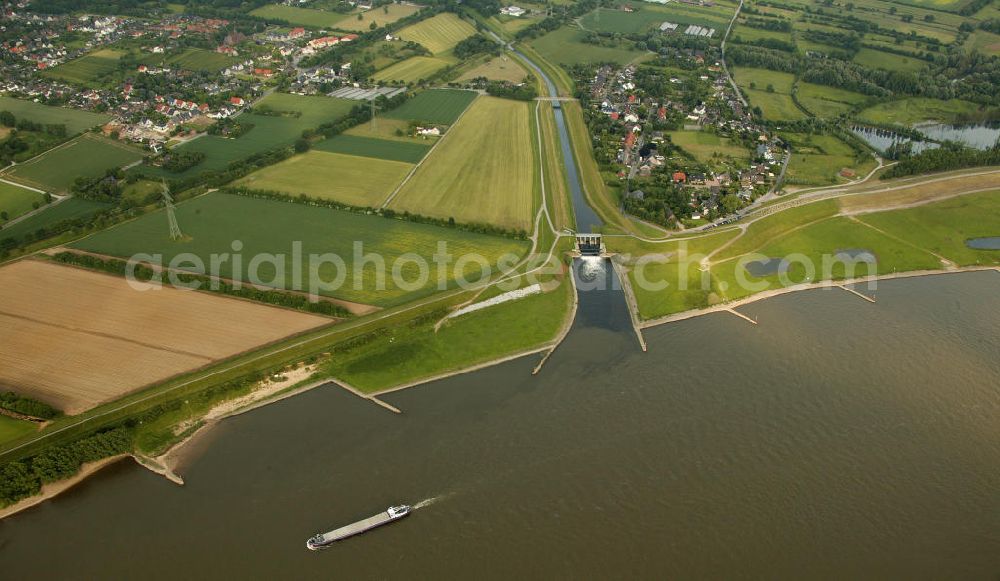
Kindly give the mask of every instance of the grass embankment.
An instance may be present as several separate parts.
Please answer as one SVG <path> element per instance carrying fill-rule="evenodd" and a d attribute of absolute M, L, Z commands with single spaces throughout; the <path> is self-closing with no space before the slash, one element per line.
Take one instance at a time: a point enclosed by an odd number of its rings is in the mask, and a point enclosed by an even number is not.
<path fill-rule="evenodd" d="M 642 284 L 633 269 L 630 276 L 642 319 L 650 319 L 745 297 L 768 290 L 801 283 L 922 270 L 933 270 L 958 266 L 1000 265 L 1000 251 L 970 249 L 965 244 L 969 238 L 1000 236 L 1000 199 L 999 190 L 964 195 L 911 208 L 878 211 L 852 216 L 839 215 L 844 208 L 856 208 L 852 198 L 826 200 L 797 207 L 754 221 L 741 236 L 737 230 L 703 235 L 687 242 L 688 256 L 680 252 L 680 243 L 642 243 L 632 240 L 608 238 L 610 249 L 633 253 L 627 264 L 631 267 L 642 254 L 667 254 L 662 264 L 649 265 L 645 270 L 645 280 L 655 284 L 670 283 L 665 289 L 654 289 Z M 752 276 L 745 268 L 745 263 L 766 258 L 784 258 L 790 262 L 784 275 Z M 676 284 L 684 273 L 697 285 L 703 276 L 698 266 L 704 255 L 711 255 L 705 286 L 684 290 Z M 844 252 L 869 252 L 877 259 L 874 267 L 846 259 Z M 867 194 L 891 200 L 896 197 L 892 192 Z M 824 255 L 829 266 L 824 271 Z"/>
<path fill-rule="evenodd" d="M 4 415 L 0 415 L 0 444 L 15 440 L 37 431 L 38 425 L 30 421 L 12 418 Z"/>
<path fill-rule="evenodd" d="M 505 357 L 543 346 L 556 338 L 564 323 L 572 303 L 572 286 L 564 275 L 559 275 L 557 288 L 544 293 L 490 307 L 446 321 L 438 331 L 434 332 L 434 320 L 423 321 L 416 325 L 395 327 L 377 340 L 352 350 L 340 353 L 324 367 L 323 372 L 346 382 L 366 393 L 372 393 Z"/>
<path fill-rule="evenodd" d="M 532 127 L 529 123 L 531 104 L 512 100 L 484 97 L 479 99 L 428 157 L 389 205 L 390 209 L 443 218 L 451 218 L 464 223 L 481 223 L 529 231 L 532 225 L 535 164 L 532 159 Z"/>

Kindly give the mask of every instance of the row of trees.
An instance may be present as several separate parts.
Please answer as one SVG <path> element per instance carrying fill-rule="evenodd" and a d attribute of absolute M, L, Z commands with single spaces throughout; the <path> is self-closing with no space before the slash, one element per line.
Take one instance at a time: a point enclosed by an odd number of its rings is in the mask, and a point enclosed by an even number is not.
<path fill-rule="evenodd" d="M 355 206 L 327 199 L 309 197 L 304 193 L 295 195 L 277 191 L 252 189 L 244 186 L 233 186 L 225 188 L 224 192 L 236 195 L 323 207 L 367 215 L 375 215 L 390 219 L 396 219 L 411 222 L 446 227 L 464 231 L 505 237 L 520 240 L 526 240 L 529 236 L 528 232 L 523 229 L 509 229 L 485 223 L 459 223 L 452 217 L 445 219 L 404 212 L 397 212 L 391 209 Z"/>
<path fill-rule="evenodd" d="M 926 150 L 918 154 L 906 157 L 891 167 L 879 177 L 886 179 L 964 168 L 994 165 L 1000 165 L 1000 148 L 994 146 L 991 150 L 982 151 L 963 147 L 953 144 L 946 144 L 939 148 Z"/>

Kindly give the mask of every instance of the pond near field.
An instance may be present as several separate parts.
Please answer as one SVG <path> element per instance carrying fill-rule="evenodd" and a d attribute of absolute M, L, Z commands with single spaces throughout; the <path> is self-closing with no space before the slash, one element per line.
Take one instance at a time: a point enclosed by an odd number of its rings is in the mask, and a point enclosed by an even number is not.
<path fill-rule="evenodd" d="M 919 153 L 926 150 L 941 147 L 936 143 L 919 140 L 915 140 L 911 138 L 892 131 L 870 127 L 862 126 L 853 126 L 851 131 L 873 148 L 883 153 L 894 145 L 906 143 L 911 143 L 913 153 Z"/>
<path fill-rule="evenodd" d="M 985 150 L 992 148 L 1000 138 L 1000 124 L 958 125 L 952 125 L 936 123 L 920 123 L 913 127 L 929 138 L 939 141 L 955 141 L 976 149 Z"/>
<path fill-rule="evenodd" d="M 770 259 L 752 261 L 744 265 L 745 270 L 751 275 L 755 277 L 763 277 L 787 272 L 790 266 L 789 262 L 782 258 L 768 258 Z"/>
<path fill-rule="evenodd" d="M 966 241 L 966 245 L 970 248 L 981 250 L 1000 250 L 1000 236 L 996 237 L 983 237 L 970 239 Z"/>

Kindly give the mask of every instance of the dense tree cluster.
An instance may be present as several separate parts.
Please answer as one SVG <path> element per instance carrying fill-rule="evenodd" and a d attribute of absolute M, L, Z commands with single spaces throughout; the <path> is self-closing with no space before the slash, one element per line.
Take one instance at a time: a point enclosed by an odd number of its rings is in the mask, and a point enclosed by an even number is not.
<path fill-rule="evenodd" d="M 48 420 L 57 417 L 60 413 L 58 410 L 47 404 L 17 394 L 9 391 L 4 393 L 0 393 L 0 408 L 35 418 Z"/>
<path fill-rule="evenodd" d="M 530 83 L 515 84 L 505 81 L 491 81 L 486 84 L 485 89 L 489 95 L 525 101 L 533 100 L 539 95 L 536 86 Z"/>
<path fill-rule="evenodd" d="M 463 60 L 476 55 L 484 53 L 499 53 L 500 49 L 499 45 L 495 42 L 479 34 L 475 34 L 459 42 L 453 50 L 455 56 Z"/>
<path fill-rule="evenodd" d="M 164 169 L 175 173 L 179 173 L 191 168 L 201 163 L 206 158 L 205 153 L 198 151 L 193 151 L 182 149 L 175 149 L 166 154 L 161 165 Z"/>
<path fill-rule="evenodd" d="M 889 179 L 906 176 L 971 167 L 994 165 L 1000 165 L 1000 148 L 995 147 L 987 151 L 983 151 L 947 144 L 940 148 L 926 150 L 918 154 L 906 157 L 891 167 L 879 177 L 883 179 Z"/>

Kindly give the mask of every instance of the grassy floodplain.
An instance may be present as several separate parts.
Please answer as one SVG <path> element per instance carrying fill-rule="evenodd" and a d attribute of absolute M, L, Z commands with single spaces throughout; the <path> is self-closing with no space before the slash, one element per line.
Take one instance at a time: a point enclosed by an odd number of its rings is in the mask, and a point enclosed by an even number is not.
<path fill-rule="evenodd" d="M 396 35 L 403 40 L 416 42 L 427 48 L 433 55 L 438 55 L 448 52 L 461 41 L 476 33 L 475 28 L 455 14 L 449 12 L 439 14 L 401 29 Z"/>
<path fill-rule="evenodd" d="M 72 135 L 103 124 L 112 118 L 108 115 L 64 107 L 51 106 L 15 98 L 0 96 L 0 111 L 10 111 L 17 118 L 45 124 L 61 124 L 66 126 L 67 134 Z"/>
<path fill-rule="evenodd" d="M 239 239 L 243 245 L 242 275 L 246 281 L 250 257 L 265 253 L 291 253 L 293 241 L 302 241 L 303 256 L 333 252 L 342 257 L 349 266 L 346 281 L 342 288 L 320 294 L 361 303 L 392 306 L 435 293 L 438 271 L 432 261 L 428 284 L 412 290 L 395 285 L 391 276 L 386 275 L 385 290 L 378 290 L 374 264 L 356 271 L 351 269 L 355 240 L 363 244 L 363 252 L 381 254 L 389 266 L 402 254 L 414 251 L 430 261 L 439 241 L 445 241 L 451 254 L 478 253 L 494 264 L 505 253 L 523 254 L 529 246 L 527 242 L 434 226 L 284 202 L 218 193 L 211 193 L 177 205 L 176 216 L 188 240 L 172 241 L 168 238 L 167 219 L 163 212 L 152 213 L 81 240 L 72 246 L 85 250 L 127 258 L 137 252 L 162 253 L 166 262 L 179 253 L 190 252 L 202 257 L 206 264 L 211 253 L 232 253 L 232 242 Z M 288 289 L 296 285 L 308 290 L 308 274 L 304 268 L 298 281 L 294 279 L 290 268 L 276 282 Z M 414 264 L 405 263 L 401 275 L 409 282 L 416 280 L 418 273 Z M 276 276 L 274 266 L 265 264 L 260 267 L 261 278 L 266 282 Z M 329 264 L 319 270 L 326 282 L 335 278 L 335 268 Z M 465 268 L 468 280 L 477 280 L 479 266 L 471 264 Z M 223 264 L 222 276 L 231 276 L 232 263 Z M 355 275 L 363 283 L 354 288 Z"/>
<path fill-rule="evenodd" d="M 33 204 L 44 205 L 45 197 L 38 192 L 4 182 L 0 182 L 0 211 L 6 212 L 8 221 L 33 210 Z M 4 220 L 0 220 L 1 226 Z"/>
<path fill-rule="evenodd" d="M 476 222 L 529 230 L 532 218 L 534 165 L 529 121 L 531 104 L 490 97 L 477 99 L 469 111 L 434 150 L 388 206 L 395 210 L 446 218 L 452 217 L 459 222 Z"/>
<path fill-rule="evenodd" d="M 386 113 L 385 118 L 421 122 L 435 124 L 449 125 L 455 122 L 478 95 L 472 91 L 456 89 L 432 89 L 420 93 L 399 107 Z"/>
<path fill-rule="evenodd" d="M 317 9 L 296 7 L 279 4 L 270 4 L 255 9 L 250 12 L 251 15 L 266 19 L 283 21 L 293 25 L 314 28 L 334 28 L 340 22 L 352 16 L 347 14 Z"/>
<path fill-rule="evenodd" d="M 927 66 L 927 62 L 920 59 L 905 56 L 867 48 L 862 48 L 855 56 L 853 60 L 857 63 L 870 68 L 875 68 L 893 71 L 895 70 L 913 72 L 918 72 L 922 70 Z"/>
<path fill-rule="evenodd" d="M 356 135 L 350 135 L 342 134 L 315 144 L 314 149 L 324 151 L 407 163 L 412 164 L 419 162 L 426 154 L 431 146 L 424 143 L 395 140 L 388 140 Z"/>
<path fill-rule="evenodd" d="M 567 315 L 572 298 L 572 286 L 561 276 L 561 283 L 554 290 L 488 308 L 447 321 L 437 333 L 429 323 L 416 328 L 406 327 L 395 328 L 386 336 L 334 358 L 323 372 L 345 381 L 366 393 L 370 393 L 514 354 L 542 345 L 556 338 Z"/>
<path fill-rule="evenodd" d="M 62 192 L 67 191 L 77 177 L 97 177 L 103 174 L 107 169 L 116 168 L 141 160 L 143 156 L 142 151 L 127 145 L 92 134 L 85 134 L 24 163 L 15 166 L 1 174 L 5 178 L 24 183 L 47 191 Z"/>
<path fill-rule="evenodd" d="M 119 61 L 125 53 L 113 49 L 105 48 L 94 51 L 76 59 L 47 70 L 43 74 L 49 77 L 88 87 L 96 87 L 100 86 L 102 78 L 117 69 Z"/>
<path fill-rule="evenodd" d="M 413 164 L 312 150 L 306 153 L 294 156 L 279 163 L 259 170 L 238 181 L 236 184 L 259 190 L 273 190 L 295 195 L 302 194 L 314 198 L 329 199 L 360 207 L 377 207 L 402 180 L 412 168 Z"/>
<path fill-rule="evenodd" d="M 642 319 L 651 319 L 728 300 L 733 300 L 785 285 L 823 280 L 822 271 L 810 272 L 801 264 L 793 262 L 783 281 L 780 275 L 752 276 L 744 269 L 744 263 L 764 257 L 779 258 L 798 254 L 808 256 L 818 268 L 823 256 L 852 250 L 872 252 L 878 262 L 870 273 L 868 265 L 844 263 L 835 264 L 829 275 L 832 279 L 920 270 L 945 268 L 944 259 L 960 266 L 1000 265 L 1000 251 L 971 249 L 965 243 L 972 238 L 997 236 L 1000 230 L 1000 191 L 994 191 L 963 195 L 914 207 L 854 214 L 854 200 L 850 198 L 812 203 L 778 213 L 752 222 L 744 235 L 736 229 L 698 236 L 686 241 L 651 243 L 625 239 L 608 239 L 610 249 L 630 254 L 626 262 Z M 637 257 L 647 255 L 662 255 L 643 270 L 645 280 L 652 283 L 669 283 L 665 289 L 653 289 L 639 282 L 635 266 Z M 759 286 L 751 290 L 739 282 L 740 278 Z M 681 275 L 687 277 L 686 289 L 680 288 Z M 706 271 L 701 263 L 707 256 L 711 264 Z M 837 215 L 843 209 L 853 215 Z"/>

